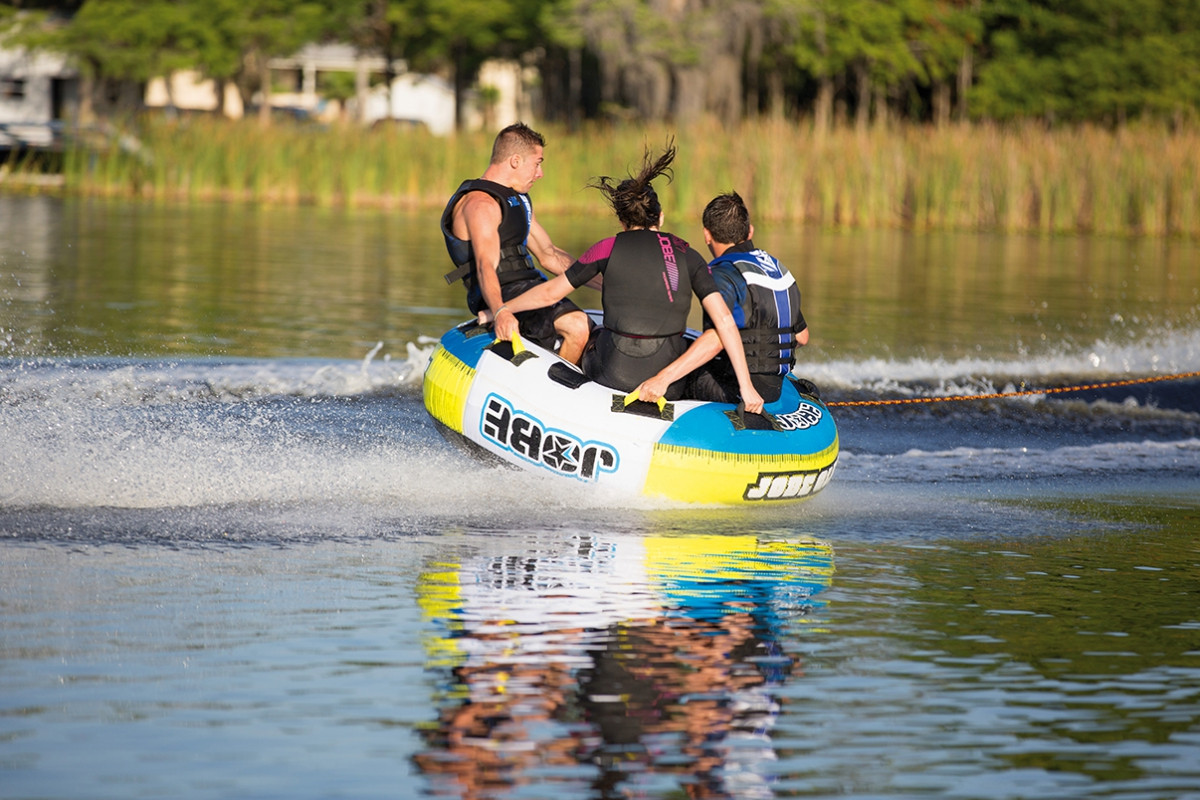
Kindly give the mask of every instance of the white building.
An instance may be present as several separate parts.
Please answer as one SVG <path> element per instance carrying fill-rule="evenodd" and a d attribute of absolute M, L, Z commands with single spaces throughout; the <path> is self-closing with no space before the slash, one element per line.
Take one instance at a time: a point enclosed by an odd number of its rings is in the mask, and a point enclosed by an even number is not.
<path fill-rule="evenodd" d="M 24 144 L 45 147 L 53 141 L 52 124 L 74 119 L 78 113 L 80 84 L 78 73 L 63 56 L 20 49 L 0 49 L 0 127 L 0 145 L 8 145 L 18 141 Z"/>
<path fill-rule="evenodd" d="M 454 97 L 452 87 L 439 77 L 409 72 L 406 63 L 401 60 L 394 61 L 391 66 L 394 77 L 390 93 L 385 85 L 371 85 L 383 76 L 388 65 L 383 57 L 360 54 L 353 46 L 344 44 L 309 44 L 292 57 L 272 59 L 269 63 L 276 84 L 283 83 L 295 86 L 295 91 L 286 93 L 272 92 L 271 99 L 272 106 L 304 109 L 315 115 L 329 107 L 319 91 L 319 74 L 326 71 L 354 74 L 355 96 L 347 102 L 347 111 L 362 124 L 369 125 L 381 119 L 390 118 L 425 123 L 433 133 L 450 134 L 454 127 Z M 290 80 L 285 79 L 288 72 L 295 76 Z"/>
<path fill-rule="evenodd" d="M 386 118 L 425 124 L 434 134 L 445 135 L 454 131 L 455 99 L 452 85 L 442 77 L 410 72 L 403 60 L 392 63 L 394 78 L 391 87 L 371 84 L 385 73 L 386 63 L 382 57 L 359 54 L 352 45 L 338 44 L 321 45 L 308 44 L 292 57 L 271 59 L 272 85 L 294 87 L 293 91 L 274 91 L 268 96 L 272 107 L 300 110 L 317 117 L 333 117 L 342 110 L 337 101 L 329 101 L 320 94 L 318 76 L 322 72 L 353 73 L 356 92 L 346 105 L 350 115 L 366 126 Z M 0 49 L 0 125 L 12 131 L 18 122 L 30 136 L 50 137 L 51 122 L 75 121 L 80 105 L 81 83 L 78 72 L 64 55 Z M 484 64 L 479 77 L 480 91 L 471 91 L 465 99 L 465 123 L 468 128 L 499 128 L 517 120 L 532 118 L 528 72 L 515 62 L 493 61 Z M 147 108 L 173 107 L 181 110 L 212 111 L 219 107 L 216 84 L 193 71 L 181 70 L 166 78 L 156 78 L 147 84 L 143 98 Z M 226 115 L 237 118 L 246 113 L 236 88 L 230 82 L 225 85 L 224 107 Z"/>
<path fill-rule="evenodd" d="M 298 78 L 290 82 L 297 87 L 295 93 L 272 93 L 271 105 L 306 109 L 316 114 L 324 105 L 318 89 L 318 73 L 331 71 L 352 72 L 356 77 L 357 96 L 347 102 L 349 113 L 366 126 L 388 118 L 423 123 L 435 134 L 446 135 L 454 131 L 455 103 L 453 85 L 440 76 L 410 72 L 403 60 L 392 63 L 394 78 L 390 87 L 380 84 L 372 86 L 371 79 L 381 77 L 386 67 L 383 57 L 362 55 L 348 44 L 309 44 L 291 58 L 271 59 L 269 66 L 278 78 L 280 72 L 292 71 Z M 534 77 L 514 61 L 488 61 L 481 68 L 478 85 L 491 91 L 471 91 L 466 98 L 465 123 L 468 128 L 490 127 L 499 128 L 512 122 L 532 117 L 526 84 Z"/>
<path fill-rule="evenodd" d="M 144 95 L 144 102 L 147 107 L 154 108 L 170 107 L 193 111 L 214 111 L 219 108 L 217 83 L 191 70 L 181 70 L 173 73 L 167 78 L 159 77 L 153 79 L 147 84 Z M 224 113 L 231 118 L 240 118 L 244 112 L 240 94 L 232 83 L 227 83 L 224 88 Z"/>
<path fill-rule="evenodd" d="M 453 87 L 445 80 L 436 76 L 413 73 L 405 73 L 396 77 L 389 92 L 388 87 L 381 85 L 373 88 L 367 93 L 362 112 L 363 122 L 370 124 L 387 118 L 424 123 L 433 134 L 446 135 L 454 132 L 455 112 Z"/>

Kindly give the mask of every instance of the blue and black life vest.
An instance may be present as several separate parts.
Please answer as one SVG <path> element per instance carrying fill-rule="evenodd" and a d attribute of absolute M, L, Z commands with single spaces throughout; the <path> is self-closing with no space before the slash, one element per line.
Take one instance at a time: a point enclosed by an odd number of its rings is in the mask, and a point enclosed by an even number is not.
<path fill-rule="evenodd" d="M 526 245 L 532 221 L 532 205 L 528 195 L 492 181 L 481 179 L 463 181 L 450 199 L 441 217 L 441 227 L 448 253 L 456 268 L 444 276 L 448 284 L 462 279 L 470 292 L 476 284 L 474 252 L 471 242 L 457 238 L 452 232 L 453 210 L 464 194 L 474 191 L 482 191 L 494 197 L 501 206 L 502 216 L 498 231 L 501 249 L 497 271 L 501 285 L 520 280 L 545 278 L 534 266 Z"/>
<path fill-rule="evenodd" d="M 714 275 L 721 269 L 736 269 L 744 280 L 734 283 L 737 287 L 737 303 L 731 310 L 741 336 L 750 373 L 788 375 L 795 362 L 794 335 L 807 328 L 801 309 L 800 292 L 791 273 L 769 254 L 760 249 L 741 249 L 733 248 L 709 263 Z"/>

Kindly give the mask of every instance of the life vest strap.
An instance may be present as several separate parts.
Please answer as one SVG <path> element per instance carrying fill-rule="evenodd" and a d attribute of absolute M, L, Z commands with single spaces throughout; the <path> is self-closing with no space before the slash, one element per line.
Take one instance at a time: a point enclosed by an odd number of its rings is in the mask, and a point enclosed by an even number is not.
<path fill-rule="evenodd" d="M 445 274 L 444 278 L 447 284 L 452 284 L 465 278 L 472 270 L 474 265 L 471 263 L 466 263 Z"/>
<path fill-rule="evenodd" d="M 522 244 L 501 249 L 500 254 L 499 271 L 503 272 L 502 266 L 507 262 L 518 260 L 527 266 L 528 249 Z M 448 285 L 464 279 L 471 274 L 475 266 L 473 261 L 470 261 L 457 265 L 455 269 L 443 275 Z"/>

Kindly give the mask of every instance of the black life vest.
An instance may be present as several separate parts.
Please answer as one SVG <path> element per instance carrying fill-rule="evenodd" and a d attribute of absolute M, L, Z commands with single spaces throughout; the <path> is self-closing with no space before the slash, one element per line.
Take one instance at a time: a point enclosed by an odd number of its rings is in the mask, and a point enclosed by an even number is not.
<path fill-rule="evenodd" d="M 795 334 L 807 328 L 801 310 L 801 297 L 793 276 L 773 257 L 761 249 L 731 250 L 709 263 L 714 273 L 721 267 L 737 269 L 743 279 L 738 287 L 737 305 L 731 311 L 738 326 L 750 373 L 787 375 L 795 363 Z"/>
<path fill-rule="evenodd" d="M 441 227 L 448 253 L 456 268 L 444 276 L 448 284 L 462 279 L 469 291 L 476 285 L 474 252 L 471 242 L 457 238 L 452 232 L 453 210 L 464 194 L 474 191 L 482 191 L 494 197 L 501 206 L 502 216 L 498 231 L 500 238 L 500 260 L 497 270 L 501 285 L 520 280 L 545 278 L 534 266 L 526 246 L 532 219 L 532 206 L 529 196 L 497 183 L 482 179 L 471 179 L 463 182 L 450 199 L 441 217 Z"/>

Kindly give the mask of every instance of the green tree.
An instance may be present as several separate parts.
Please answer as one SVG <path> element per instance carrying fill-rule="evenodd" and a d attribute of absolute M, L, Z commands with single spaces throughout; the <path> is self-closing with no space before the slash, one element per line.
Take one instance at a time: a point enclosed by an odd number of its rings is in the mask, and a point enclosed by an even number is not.
<path fill-rule="evenodd" d="M 1200 3 L 1193 2 L 1166 3 L 1164 7 L 1164 23 L 1167 33 L 1166 52 L 1178 60 L 1171 67 L 1174 77 L 1163 99 L 1161 110 L 1169 114 L 1174 124 L 1182 124 L 1185 116 L 1190 114 L 1193 118 L 1200 109 Z"/>
<path fill-rule="evenodd" d="M 319 38 L 330 29 L 332 0 L 308 0 L 298 3 L 291 0 L 85 0 L 74 14 L 55 20 L 43 15 L 41 28 L 23 39 L 31 46 L 60 51 L 74 57 L 85 79 L 81 112 L 82 118 L 134 110 L 140 105 L 142 87 L 149 79 L 181 69 L 196 69 L 219 82 L 234 81 L 248 106 L 256 89 L 268 96 L 267 59 L 292 53 L 305 43 Z"/>
<path fill-rule="evenodd" d="M 390 94 L 397 72 L 398 65 L 412 54 L 413 43 L 423 38 L 420 16 L 413 12 L 413 3 L 393 0 L 363 0 L 357 3 L 347 4 L 335 12 L 334 22 L 339 30 L 344 31 L 353 44 L 362 52 L 377 55 L 384 60 L 384 78 L 389 94 L 388 113 L 390 117 L 392 109 Z M 366 87 L 360 75 L 355 88 L 361 104 Z"/>
<path fill-rule="evenodd" d="M 985 11 L 990 34 L 988 60 L 981 68 L 976 92 L 977 114 L 997 118 L 1040 117 L 1048 121 L 1105 120 L 1114 125 L 1141 114 L 1178 115 L 1183 107 L 1196 108 L 1197 37 L 1200 33 L 1194 2 L 1176 3 L 1172 0 L 1127 0 L 1119 4 L 1102 0 L 1004 0 Z"/>
<path fill-rule="evenodd" d="M 541 62 L 543 84 L 548 114 L 567 120 L 572 128 L 578 127 L 588 101 L 584 94 L 584 66 L 588 43 L 578 15 L 574 13 L 575 0 L 543 0 L 539 12 L 539 26 L 544 32 L 548 51 Z"/>
<path fill-rule="evenodd" d="M 465 99 L 486 59 L 511 58 L 542 67 L 556 117 L 577 120 L 582 108 L 648 120 L 687 121 L 705 112 L 730 121 L 762 108 L 784 109 L 784 98 L 811 104 L 818 129 L 832 124 L 836 99 L 846 101 L 861 127 L 895 113 L 945 123 L 953 114 L 995 119 L 1104 120 L 1117 125 L 1132 117 L 1153 116 L 1181 124 L 1200 110 L 1200 3 L 1195 0 L 702 0 L 62 0 L 0 0 L 0 27 L 8 46 L 42 47 L 72 54 L 85 77 L 84 108 L 105 116 L 138 105 L 145 80 L 179 69 L 196 69 L 219 85 L 236 84 L 246 106 L 258 99 L 265 120 L 270 100 L 269 59 L 294 53 L 307 43 L 334 37 L 382 58 L 389 87 L 400 64 L 453 76 L 458 124 L 464 121 Z M 365 75 L 358 75 L 357 92 L 366 90 Z"/>
<path fill-rule="evenodd" d="M 251 107 L 255 93 L 259 94 L 258 114 L 263 124 L 269 122 L 271 89 L 269 63 L 271 58 L 294 54 L 305 44 L 323 39 L 334 28 L 336 0 L 185 0 L 212 34 L 205 42 L 206 48 L 196 50 L 197 64 L 207 76 L 222 84 L 230 80 L 237 87 L 244 106 Z"/>
<path fill-rule="evenodd" d="M 683 124 L 707 112 L 726 120 L 739 118 L 744 112 L 744 76 L 751 61 L 756 75 L 762 49 L 762 0 L 681 0 L 669 4 L 644 0 L 558 0 L 554 17 L 546 26 L 551 39 L 573 49 L 586 48 L 598 58 L 602 104 L 608 113 L 650 120 L 672 118 Z"/>
<path fill-rule="evenodd" d="M 452 73 L 455 93 L 456 123 L 460 126 L 464 123 L 465 99 L 484 61 L 493 58 L 516 58 L 533 48 L 540 40 L 540 0 L 409 0 L 405 23 L 411 26 L 413 51 L 412 60 L 415 68 L 444 68 Z"/>
<path fill-rule="evenodd" d="M 981 0 L 924 0 L 918 10 L 920 20 L 914 31 L 914 48 L 923 65 L 930 87 L 933 120 L 939 126 L 948 123 L 952 114 L 951 103 L 952 85 L 957 84 L 959 121 L 966 119 L 967 100 L 973 80 L 973 71 L 977 47 L 984 31 L 980 11 Z"/>
<path fill-rule="evenodd" d="M 836 82 L 849 79 L 854 87 L 857 126 L 863 127 L 868 123 L 873 105 L 880 122 L 887 117 L 887 99 L 907 80 L 923 76 L 923 68 L 910 45 L 918 19 L 921 0 L 772 0 L 771 15 L 790 29 L 788 50 L 797 65 L 819 83 L 814 118 L 819 129 L 830 125 Z"/>
<path fill-rule="evenodd" d="M 32 45 L 65 52 L 75 58 L 84 77 L 80 115 L 85 121 L 92 116 L 134 111 L 140 105 L 142 85 L 151 78 L 190 65 L 197 36 L 201 35 L 186 5 L 156 0 L 89 0 L 63 24 L 52 25 L 27 39 Z"/>
<path fill-rule="evenodd" d="M 85 0 L 5 0 L 0 3 L 0 25 L 4 24 L 3 20 L 19 13 L 26 12 L 46 12 L 59 15 L 69 15 L 75 13 Z"/>

